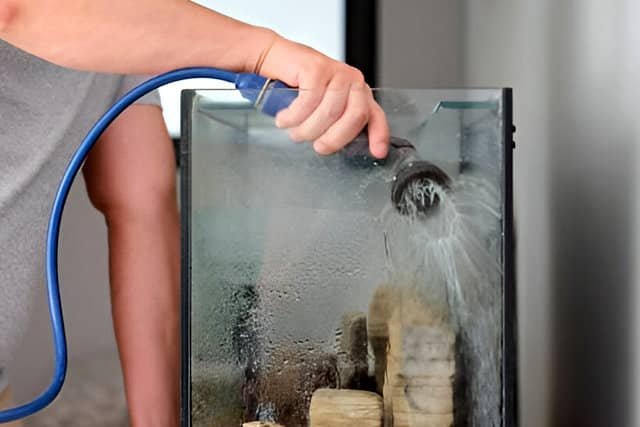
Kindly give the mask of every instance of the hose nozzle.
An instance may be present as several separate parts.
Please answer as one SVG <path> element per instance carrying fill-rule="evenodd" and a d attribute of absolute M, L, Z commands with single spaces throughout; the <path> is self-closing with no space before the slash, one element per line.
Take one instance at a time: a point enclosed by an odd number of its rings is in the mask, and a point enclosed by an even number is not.
<path fill-rule="evenodd" d="M 365 130 L 343 149 L 342 154 L 346 161 L 354 167 L 361 167 L 382 166 L 392 168 L 391 202 L 401 215 L 424 215 L 438 207 L 442 193 L 449 189 L 451 180 L 447 174 L 433 163 L 419 159 L 414 145 L 405 139 L 391 136 L 390 141 L 389 155 L 384 159 L 376 159 L 370 155 L 368 140 Z"/>
<path fill-rule="evenodd" d="M 435 165 L 427 161 L 415 161 L 407 164 L 395 174 L 391 190 L 391 201 L 400 214 L 407 215 L 426 214 L 439 206 L 441 193 L 448 190 L 450 185 L 450 180 L 447 174 L 441 169 Z"/>

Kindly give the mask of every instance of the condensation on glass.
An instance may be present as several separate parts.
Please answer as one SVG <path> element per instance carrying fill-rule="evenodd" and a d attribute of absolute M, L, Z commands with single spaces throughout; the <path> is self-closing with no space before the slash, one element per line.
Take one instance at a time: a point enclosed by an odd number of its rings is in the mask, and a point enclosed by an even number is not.
<path fill-rule="evenodd" d="M 183 92 L 183 138 L 181 145 L 183 228 L 185 236 L 183 251 L 183 400 L 185 425 L 229 427 L 260 420 L 288 427 L 344 425 L 401 426 L 510 426 L 506 419 L 515 392 L 508 346 L 511 317 L 505 315 L 506 267 L 510 254 L 509 206 L 510 158 L 506 130 L 504 90 L 378 90 L 374 94 L 386 113 L 393 136 L 412 145 L 414 159 L 430 161 L 449 177 L 447 186 L 436 186 L 437 206 L 426 213 L 407 215 L 395 208 L 390 195 L 398 173 L 388 162 L 352 162 L 342 153 L 324 157 L 316 155 L 308 144 L 294 144 L 271 118 L 260 113 L 235 90 L 204 90 Z"/>

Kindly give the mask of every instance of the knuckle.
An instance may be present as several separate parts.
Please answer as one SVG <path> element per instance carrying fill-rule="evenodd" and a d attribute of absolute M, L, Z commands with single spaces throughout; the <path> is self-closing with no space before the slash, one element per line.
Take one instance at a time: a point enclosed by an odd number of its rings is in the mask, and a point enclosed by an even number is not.
<path fill-rule="evenodd" d="M 356 81 L 364 82 L 365 80 L 364 75 L 360 69 L 350 66 L 349 68 L 351 76 Z"/>
<path fill-rule="evenodd" d="M 314 58 L 307 62 L 301 67 L 302 73 L 305 77 L 305 80 L 312 82 L 316 82 L 324 80 L 327 75 L 330 74 L 330 69 L 326 61 L 321 58 Z"/>
<path fill-rule="evenodd" d="M 300 77 L 299 87 L 301 94 L 305 93 L 316 86 L 318 81 L 320 78 L 320 74 L 316 68 L 306 66 L 301 70 Z"/>
<path fill-rule="evenodd" d="M 317 87 L 316 85 L 316 87 L 310 90 L 310 99 L 316 104 L 320 102 L 324 96 L 324 92 L 323 88 Z"/>
<path fill-rule="evenodd" d="M 339 119 L 342 115 L 344 111 L 344 108 L 340 106 L 336 105 L 332 105 L 329 109 L 327 113 L 327 118 L 333 122 Z"/>
<path fill-rule="evenodd" d="M 369 115 L 367 110 L 363 109 L 357 109 L 359 110 L 355 110 L 352 114 L 352 118 L 353 122 L 354 123 L 359 126 L 364 126 L 367 122 L 369 118 Z"/>
<path fill-rule="evenodd" d="M 345 80 L 342 76 L 338 75 L 334 75 L 334 76 L 327 86 L 327 89 L 335 92 L 336 91 L 343 91 L 348 90 L 349 86 L 350 86 L 349 82 Z"/>
<path fill-rule="evenodd" d="M 351 90 L 359 94 L 364 93 L 366 92 L 368 96 L 369 89 L 368 85 L 363 81 L 354 81 L 351 86 Z"/>
<path fill-rule="evenodd" d="M 316 69 L 318 69 L 326 71 L 329 65 L 330 67 L 332 60 L 328 58 L 323 55 L 315 55 L 313 61 L 313 63 Z"/>
<path fill-rule="evenodd" d="M 305 108 L 311 108 L 309 107 L 315 105 L 322 99 L 323 91 L 317 87 L 317 83 L 314 83 L 313 87 L 309 87 L 300 91 L 300 99 L 301 97 L 300 103 L 304 105 Z"/>

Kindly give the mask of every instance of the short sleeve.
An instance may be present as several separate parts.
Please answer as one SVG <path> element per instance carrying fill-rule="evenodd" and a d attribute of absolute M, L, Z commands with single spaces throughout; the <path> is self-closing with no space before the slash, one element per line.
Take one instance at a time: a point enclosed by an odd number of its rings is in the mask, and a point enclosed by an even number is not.
<path fill-rule="evenodd" d="M 146 75 L 126 75 L 121 78 L 120 86 L 116 94 L 116 99 L 120 98 L 132 89 L 152 77 L 150 76 Z M 140 104 L 155 105 L 161 107 L 161 102 L 159 94 L 157 90 L 154 90 L 136 101 L 136 104 Z"/>

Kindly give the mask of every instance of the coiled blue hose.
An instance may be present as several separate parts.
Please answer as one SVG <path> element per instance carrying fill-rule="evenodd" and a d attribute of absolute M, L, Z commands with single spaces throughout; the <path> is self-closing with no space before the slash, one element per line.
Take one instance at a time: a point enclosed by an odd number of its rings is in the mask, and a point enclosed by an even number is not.
<path fill-rule="evenodd" d="M 48 302 L 54 347 L 55 359 L 55 368 L 53 377 L 49 386 L 41 395 L 27 404 L 6 410 L 0 411 L 0 424 L 24 418 L 48 406 L 58 395 L 64 382 L 67 368 L 67 348 L 59 286 L 58 263 L 58 250 L 60 227 L 65 204 L 74 179 L 85 161 L 91 149 L 108 126 L 129 106 L 146 94 L 166 84 L 186 79 L 207 78 L 236 83 L 236 87 L 251 91 L 260 89 L 267 79 L 251 74 L 239 74 L 214 68 L 196 67 L 171 71 L 148 80 L 130 91 L 113 105 L 95 124 L 77 149 L 67 167 L 57 190 L 49 220 L 46 244 L 46 282 L 48 294 Z"/>

